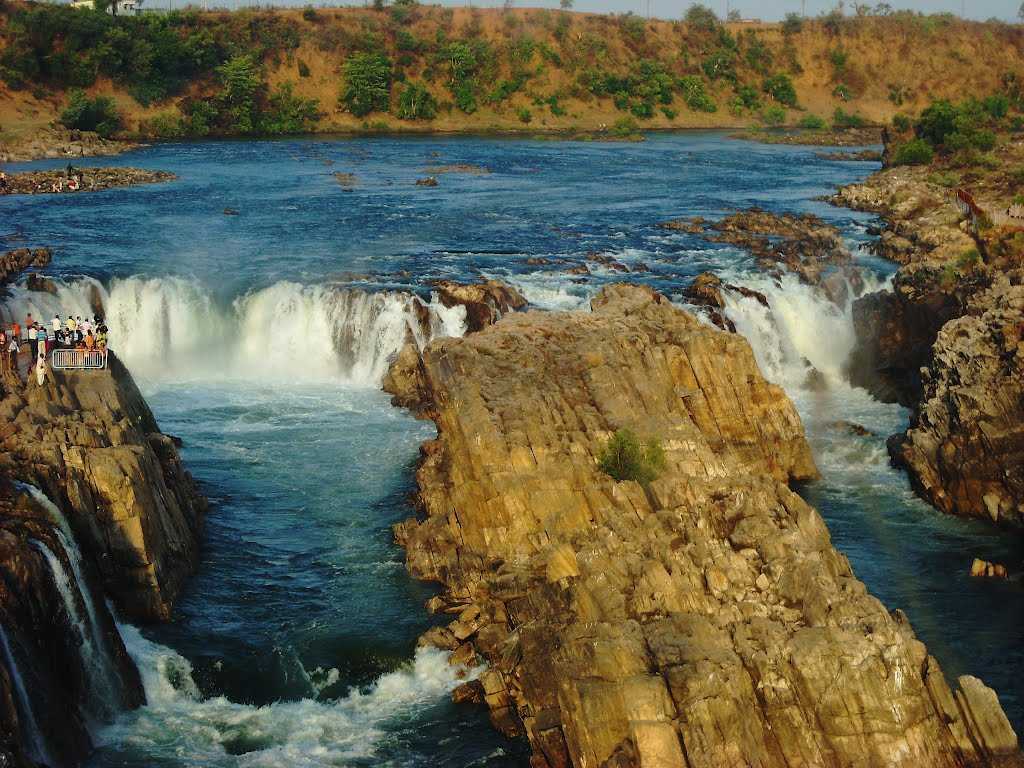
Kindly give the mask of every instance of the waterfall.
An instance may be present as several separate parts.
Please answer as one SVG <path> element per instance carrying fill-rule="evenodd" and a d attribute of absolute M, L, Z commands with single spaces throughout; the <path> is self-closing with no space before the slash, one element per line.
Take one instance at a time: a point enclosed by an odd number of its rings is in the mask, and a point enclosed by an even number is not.
<path fill-rule="evenodd" d="M 89 278 L 57 283 L 57 294 L 27 291 L 23 286 L 15 286 L 0 315 L 23 318 L 26 312 L 47 320 L 57 313 L 63 318 L 69 313 L 91 316 L 93 303 L 103 304 L 110 333 L 110 345 L 135 374 L 157 380 L 228 378 L 247 380 L 341 381 L 356 387 L 377 387 L 388 365 L 409 339 L 422 346 L 438 336 L 461 336 L 465 331 L 465 307 L 446 308 L 433 296 L 429 302 L 407 292 L 372 292 L 340 286 L 279 282 L 236 298 L 227 306 L 220 306 L 204 286 L 182 278 L 116 278 L 107 289 Z"/>
<path fill-rule="evenodd" d="M 55 584 L 60 592 L 70 619 L 77 625 L 83 641 L 81 648 L 83 665 L 87 672 L 90 684 L 90 713 L 97 719 L 106 720 L 118 711 L 122 692 L 121 680 L 112 661 L 112 652 L 106 637 L 90 590 L 84 577 L 81 553 L 65 516 L 49 497 L 38 488 L 29 484 L 17 483 L 18 487 L 29 493 L 36 502 L 45 509 L 57 528 L 56 533 L 72 570 L 73 582 L 68 576 L 59 558 L 42 542 L 33 541 L 33 545 L 47 558 Z M 85 618 L 80 615 L 76 593 L 85 609 Z"/>
<path fill-rule="evenodd" d="M 32 540 L 32 544 L 44 557 L 49 565 L 54 583 L 60 594 L 69 619 L 75 625 L 81 637 L 80 656 L 89 684 L 87 712 L 94 721 L 109 720 L 117 712 L 120 682 L 110 662 L 110 657 L 101 630 L 97 625 L 91 599 L 88 595 L 88 589 L 81 581 L 73 585 L 60 560 L 43 542 Z M 88 615 L 84 620 L 80 613 L 76 597 L 80 598 L 85 606 Z"/>
<path fill-rule="evenodd" d="M 55 765 L 54 761 L 50 758 L 44 739 L 38 725 L 34 710 L 16 660 L 13 653 L 6 629 L 0 623 L 0 644 L 9 676 L 13 685 L 22 734 L 26 740 L 26 750 L 29 755 L 38 762 L 48 765 Z"/>

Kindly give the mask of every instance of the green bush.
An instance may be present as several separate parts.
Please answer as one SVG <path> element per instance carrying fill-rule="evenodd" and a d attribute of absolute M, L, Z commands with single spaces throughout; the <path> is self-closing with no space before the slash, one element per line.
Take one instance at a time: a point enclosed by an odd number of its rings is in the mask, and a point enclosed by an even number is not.
<path fill-rule="evenodd" d="M 840 83 L 833 89 L 832 94 L 833 97 L 845 102 L 851 101 L 853 98 L 853 94 L 849 87 L 844 84 Z"/>
<path fill-rule="evenodd" d="M 780 126 L 786 121 L 786 113 L 785 109 L 777 105 L 771 105 L 761 110 L 760 118 L 766 125 L 773 126 Z"/>
<path fill-rule="evenodd" d="M 438 107 L 436 99 L 422 84 L 410 82 L 404 88 L 399 95 L 398 104 L 398 117 L 405 120 L 433 120 L 436 116 Z"/>
<path fill-rule="evenodd" d="M 825 130 L 827 126 L 824 119 L 816 115 L 808 114 L 801 119 L 798 124 L 799 128 L 806 130 L 818 131 Z"/>
<path fill-rule="evenodd" d="M 90 100 L 83 91 L 76 89 L 70 92 L 67 104 L 60 116 L 60 123 L 69 128 L 95 132 L 104 137 L 109 137 L 121 128 L 121 119 L 113 99 L 107 96 L 98 96 Z"/>
<path fill-rule="evenodd" d="M 785 35 L 792 35 L 801 32 L 803 27 L 803 19 L 799 14 L 791 12 L 786 14 L 785 18 L 782 24 L 782 30 Z"/>
<path fill-rule="evenodd" d="M 306 6 L 303 10 L 302 15 L 303 19 L 310 22 L 315 22 L 319 20 L 319 16 L 316 10 L 311 6 Z"/>
<path fill-rule="evenodd" d="M 614 136 L 620 138 L 624 138 L 637 135 L 641 129 L 634 119 L 627 117 L 621 117 L 613 125 L 610 132 Z"/>
<path fill-rule="evenodd" d="M 760 109 L 761 103 L 759 93 L 755 87 L 750 85 L 741 85 L 736 90 L 736 97 L 735 104 L 742 110 L 755 110 Z"/>
<path fill-rule="evenodd" d="M 796 106 L 797 100 L 796 92 L 791 79 L 787 75 L 780 73 L 766 79 L 763 84 L 763 91 L 767 94 L 775 101 L 791 107 Z"/>
<path fill-rule="evenodd" d="M 305 62 L 300 59 L 297 63 L 298 74 L 302 78 L 308 78 L 310 75 L 310 70 L 308 66 Z"/>
<path fill-rule="evenodd" d="M 985 110 L 991 118 L 998 121 L 1006 117 L 1008 113 L 1010 105 L 1010 100 L 1005 94 L 995 94 L 984 99 L 982 103 Z"/>
<path fill-rule="evenodd" d="M 362 117 L 374 112 L 387 112 L 390 104 L 390 93 L 392 77 L 391 63 L 387 56 L 377 53 L 356 53 L 348 57 L 344 67 L 345 85 L 340 99 L 344 107 L 356 117 Z"/>
<path fill-rule="evenodd" d="M 719 48 L 706 57 L 702 63 L 701 67 L 708 79 L 713 82 L 719 79 L 724 79 L 735 83 L 736 75 L 734 66 L 735 58 L 735 54 L 727 49 Z"/>
<path fill-rule="evenodd" d="M 677 115 L 678 115 L 677 111 L 669 107 L 661 106 L 661 111 L 665 118 L 671 121 L 676 119 Z"/>
<path fill-rule="evenodd" d="M 527 124 L 532 121 L 532 114 L 530 110 L 526 107 L 520 107 L 516 112 L 518 118 L 522 123 Z"/>
<path fill-rule="evenodd" d="M 910 130 L 913 124 L 910 117 L 902 113 L 898 113 L 893 117 L 892 122 L 894 128 L 899 132 L 904 133 Z"/>
<path fill-rule="evenodd" d="M 699 77 L 691 75 L 679 79 L 679 87 L 685 102 L 692 110 L 701 112 L 712 113 L 717 111 L 717 106 L 706 90 L 704 82 Z"/>
<path fill-rule="evenodd" d="M 270 95 L 266 107 L 260 110 L 259 123 L 259 131 L 264 134 L 272 135 L 285 134 L 296 134 L 311 131 L 320 116 L 318 99 L 307 99 L 294 94 L 292 82 L 284 82 Z"/>
<path fill-rule="evenodd" d="M 868 123 L 862 116 L 845 112 L 842 108 L 837 107 L 833 115 L 833 128 L 839 129 L 862 128 Z"/>
<path fill-rule="evenodd" d="M 931 163 L 934 157 L 934 152 L 931 146 L 926 140 L 919 138 L 915 138 L 897 147 L 893 155 L 893 165 L 926 165 Z"/>
<path fill-rule="evenodd" d="M 925 140 L 934 147 L 943 145 L 947 136 L 956 131 L 958 114 L 954 105 L 947 100 L 939 100 L 934 102 L 921 113 L 915 125 L 915 132 L 918 138 Z"/>
<path fill-rule="evenodd" d="M 634 481 L 644 485 L 654 481 L 665 468 L 666 462 L 664 451 L 659 442 L 653 439 L 642 441 L 631 431 L 623 429 L 616 432 L 598 456 L 598 466 L 600 470 L 617 481 Z"/>

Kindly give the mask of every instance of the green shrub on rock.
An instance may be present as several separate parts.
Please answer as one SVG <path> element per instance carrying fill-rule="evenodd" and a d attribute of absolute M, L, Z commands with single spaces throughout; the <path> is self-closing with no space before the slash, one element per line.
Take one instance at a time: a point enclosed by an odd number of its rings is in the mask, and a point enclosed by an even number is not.
<path fill-rule="evenodd" d="M 598 465 L 600 470 L 617 481 L 633 481 L 643 484 L 652 483 L 664 469 L 666 464 L 664 451 L 659 442 L 653 439 L 642 441 L 629 429 L 616 430 L 612 438 L 600 453 Z"/>
<path fill-rule="evenodd" d="M 934 153 L 930 144 L 925 139 L 915 138 L 899 146 L 895 151 L 893 155 L 893 165 L 926 165 L 931 163 L 934 157 Z"/>

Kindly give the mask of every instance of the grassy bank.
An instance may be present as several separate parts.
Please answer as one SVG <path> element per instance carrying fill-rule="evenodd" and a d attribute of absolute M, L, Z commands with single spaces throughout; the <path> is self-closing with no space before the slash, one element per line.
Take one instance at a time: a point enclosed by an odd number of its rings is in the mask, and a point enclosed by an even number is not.
<path fill-rule="evenodd" d="M 192 10 L 124 18 L 59 5 L 0 3 L 0 128 L 7 140 L 54 121 L 103 134 L 161 138 L 364 131 L 490 132 L 604 131 L 624 137 L 643 129 L 801 125 L 812 130 L 853 123 L 889 122 L 896 113 L 919 111 L 933 99 L 996 90 L 1008 74 L 1024 75 L 1024 32 L 1019 25 L 966 23 L 950 16 L 890 15 L 789 21 L 783 24 L 724 24 L 698 8 L 679 21 L 649 21 L 633 15 L 597 15 L 538 9 L 490 10 L 425 6 L 406 1 L 377 9 L 346 8 L 203 12 Z"/>

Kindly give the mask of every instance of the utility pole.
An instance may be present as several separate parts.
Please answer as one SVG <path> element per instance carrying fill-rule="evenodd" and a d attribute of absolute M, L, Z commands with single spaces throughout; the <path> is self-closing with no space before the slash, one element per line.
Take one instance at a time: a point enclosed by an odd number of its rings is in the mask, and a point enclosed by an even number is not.
<path fill-rule="evenodd" d="M 806 0 L 801 0 L 801 16 L 802 18 L 806 18 Z"/>

